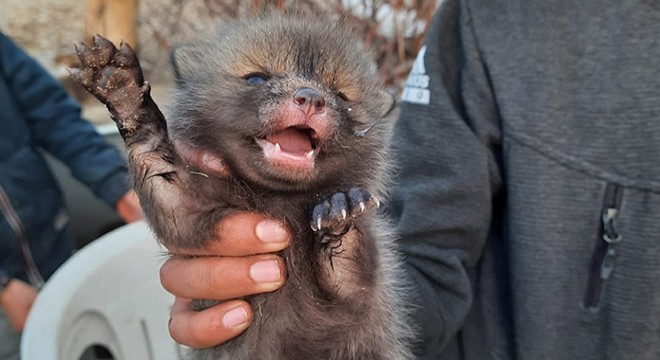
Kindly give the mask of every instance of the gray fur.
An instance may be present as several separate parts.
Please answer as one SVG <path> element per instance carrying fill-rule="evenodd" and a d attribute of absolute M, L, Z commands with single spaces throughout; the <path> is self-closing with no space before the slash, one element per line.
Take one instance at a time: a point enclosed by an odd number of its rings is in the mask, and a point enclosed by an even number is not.
<path fill-rule="evenodd" d="M 344 283 L 331 286 L 334 276 L 322 281 L 313 276 L 321 265 L 313 260 L 326 255 L 313 254 L 314 249 L 300 244 L 314 241 L 315 237 L 308 224 L 312 206 L 322 198 L 351 187 L 360 187 L 383 199 L 389 176 L 388 145 L 391 125 L 387 122 L 374 128 L 361 140 L 353 132 L 379 120 L 390 108 L 392 100 L 377 83 L 376 68 L 363 44 L 338 24 L 318 20 L 298 20 L 277 16 L 231 24 L 217 37 L 204 44 L 180 48 L 175 57 L 180 76 L 169 123 L 173 136 L 198 146 L 213 149 L 237 172 L 247 168 L 240 176 L 255 185 L 282 191 L 267 199 L 252 199 L 256 203 L 243 209 L 260 211 L 289 222 L 296 237 L 291 249 L 284 251 L 289 276 L 283 288 L 273 293 L 251 297 L 256 320 L 241 337 L 218 347 L 194 352 L 194 359 L 280 359 L 395 360 L 411 358 L 408 347 L 412 331 L 407 324 L 399 261 L 394 246 L 391 226 L 374 211 L 359 218 L 354 224 L 363 234 L 354 240 L 358 248 L 334 257 L 334 270 L 356 274 Z M 351 111 L 353 118 L 351 123 L 337 111 L 335 133 L 322 144 L 337 157 L 320 166 L 315 178 L 294 185 L 265 182 L 250 169 L 256 164 L 232 156 L 245 156 L 239 141 L 234 145 L 227 134 L 251 134 L 259 131 L 268 120 L 263 114 L 274 110 L 296 87 L 307 86 L 320 90 L 332 107 L 341 108 L 333 91 L 336 85 L 323 80 L 333 78 L 351 83 L 342 86 L 355 88 Z M 277 66 L 286 70 L 279 79 L 271 78 L 272 88 L 253 103 L 255 95 L 247 95 L 238 89 L 252 90 L 231 72 L 237 62 L 255 64 L 268 72 Z M 236 118 L 249 119 L 247 123 L 231 121 Z"/>
<path fill-rule="evenodd" d="M 254 321 L 242 335 L 215 348 L 191 351 L 193 360 L 310 360 L 402 360 L 411 358 L 409 346 L 413 336 L 408 316 L 402 269 L 394 244 L 392 227 L 374 208 L 385 196 L 392 164 L 388 153 L 391 130 L 392 97 L 379 85 L 375 66 L 365 46 L 340 23 L 321 19 L 271 15 L 229 24 L 217 37 L 200 44 L 179 47 L 173 55 L 179 79 L 167 123 L 149 96 L 149 85 L 143 82 L 137 59 L 126 45 L 117 50 L 108 42 L 96 37 L 94 49 L 78 48 L 83 67 L 71 75 L 107 105 L 127 144 L 134 181 L 146 217 L 158 239 L 172 249 L 198 249 L 214 239 L 216 222 L 231 212 L 246 211 L 262 213 L 287 223 L 293 236 L 292 245 L 280 254 L 286 262 L 288 277 L 280 290 L 247 298 L 254 310 Z M 257 142 L 291 128 L 290 120 L 301 116 L 293 104 L 295 92 L 303 88 L 312 89 L 324 98 L 323 112 L 304 115 L 309 128 L 294 127 L 296 132 L 305 134 L 317 154 L 312 168 L 287 170 L 268 162 Z M 227 164 L 227 175 L 204 174 L 177 154 L 173 139 L 212 152 Z M 364 197 L 350 203 L 346 220 L 324 215 L 320 230 L 311 214 L 333 196 L 344 194 L 351 200 L 351 188 Z M 266 84 L 252 85 L 245 79 L 255 72 L 267 76 Z M 197 300 L 197 308 L 212 306 L 213 301 Z M 364 136 L 355 135 L 373 125 Z M 364 211 L 357 205 L 364 199 Z"/>

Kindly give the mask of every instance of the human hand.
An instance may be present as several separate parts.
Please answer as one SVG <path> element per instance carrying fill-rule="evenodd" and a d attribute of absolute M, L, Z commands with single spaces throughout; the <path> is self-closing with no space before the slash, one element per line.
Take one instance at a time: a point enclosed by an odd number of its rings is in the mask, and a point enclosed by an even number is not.
<path fill-rule="evenodd" d="M 169 249 L 174 255 L 164 263 L 160 271 L 161 281 L 164 288 L 175 295 L 175 302 L 171 312 L 171 318 L 169 328 L 172 338 L 179 343 L 195 348 L 211 347 L 222 343 L 236 336 L 245 330 L 252 320 L 252 310 L 247 302 L 237 299 L 244 296 L 277 290 L 286 278 L 283 260 L 279 256 L 271 254 L 282 250 L 290 244 L 291 236 L 283 225 L 256 214 L 248 213 L 236 213 L 225 218 L 216 225 L 217 239 L 195 253 L 191 253 L 184 249 Z M 179 154 L 194 167 L 205 173 L 220 177 L 232 176 L 223 160 L 208 152 L 176 140 L 175 145 Z M 206 299 L 223 301 L 222 303 L 201 311 L 191 310 L 191 299 Z"/>
<path fill-rule="evenodd" d="M 119 199 L 116 204 L 116 211 L 120 216 L 126 223 L 130 223 L 139 220 L 143 217 L 141 208 L 137 194 L 132 190 L 130 190 Z"/>
<path fill-rule="evenodd" d="M 244 296 L 276 290 L 283 284 L 286 276 L 283 259 L 273 253 L 286 248 L 291 242 L 291 235 L 282 224 L 268 219 L 261 215 L 249 213 L 237 213 L 224 218 L 216 227 L 217 239 L 196 253 L 180 249 L 170 249 L 175 255 L 166 261 L 161 269 L 160 276 L 163 287 L 175 296 L 175 303 L 172 309 L 169 328 L 172 338 L 179 343 L 195 348 L 211 347 L 222 343 L 238 335 L 248 327 L 252 319 L 252 310 L 247 302 L 236 299 Z M 202 311 L 195 311 L 190 308 L 191 299 L 207 299 L 224 301 L 222 303 Z"/>
<path fill-rule="evenodd" d="M 20 333 L 23 329 L 30 309 L 37 295 L 37 289 L 29 284 L 17 279 L 12 279 L 8 284 L 0 295 L 0 305 L 6 313 L 12 328 Z"/>

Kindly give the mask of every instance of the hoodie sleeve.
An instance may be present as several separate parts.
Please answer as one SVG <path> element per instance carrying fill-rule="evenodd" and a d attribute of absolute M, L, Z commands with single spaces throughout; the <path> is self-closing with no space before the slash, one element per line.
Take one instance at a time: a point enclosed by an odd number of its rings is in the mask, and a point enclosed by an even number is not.
<path fill-rule="evenodd" d="M 119 151 L 96 132 L 92 124 L 81 118 L 80 106 L 69 96 L 61 85 L 41 66 L 7 37 L 0 32 L 0 70 L 5 77 L 15 99 L 25 115 L 36 146 L 43 148 L 67 165 L 75 177 L 90 188 L 98 197 L 114 208 L 116 202 L 129 188 L 128 173 L 125 160 Z"/>
<path fill-rule="evenodd" d="M 418 356 L 425 359 L 435 359 L 461 328 L 472 302 L 472 285 L 468 276 L 470 268 L 475 266 L 480 257 L 487 237 L 491 219 L 492 198 L 501 185 L 497 159 L 500 145 L 497 111 L 488 79 L 487 69 L 481 58 L 473 35 L 468 11 L 463 1 L 445 0 L 437 11 L 404 90 L 401 116 L 396 125 L 394 140 L 399 175 L 392 196 L 392 209 L 400 239 L 400 247 L 406 259 L 406 269 L 415 290 L 416 311 L 415 320 L 420 332 Z"/>

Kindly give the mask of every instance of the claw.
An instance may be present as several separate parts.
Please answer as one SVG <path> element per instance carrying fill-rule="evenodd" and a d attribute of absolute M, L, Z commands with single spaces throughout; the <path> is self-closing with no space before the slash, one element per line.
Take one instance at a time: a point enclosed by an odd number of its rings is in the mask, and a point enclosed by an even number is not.
<path fill-rule="evenodd" d="M 359 202 L 359 207 L 361 212 L 364 212 L 366 209 L 365 203 L 362 201 Z"/>
<path fill-rule="evenodd" d="M 134 50 L 133 49 L 130 45 L 130 44 L 123 41 L 121 41 L 119 48 L 120 51 L 126 51 L 132 54 L 134 54 Z"/>
<path fill-rule="evenodd" d="M 94 47 L 94 51 L 87 51 L 84 55 L 86 58 L 85 63 L 94 65 L 98 67 L 107 65 L 111 60 L 116 49 L 112 43 L 108 40 L 99 35 L 95 35 L 93 38 Z"/>
<path fill-rule="evenodd" d="M 68 68 L 67 70 L 71 78 L 82 86 L 86 88 L 90 87 L 89 86 L 89 83 L 85 78 L 83 75 L 83 71 L 79 69 L 75 68 Z"/>
<path fill-rule="evenodd" d="M 122 66 L 126 66 L 133 62 L 137 60 L 134 50 L 126 43 L 122 42 L 119 48 L 118 55 L 115 60 L 118 65 Z"/>
<path fill-rule="evenodd" d="M 106 48 L 111 47 L 109 48 L 114 48 L 114 44 L 110 41 L 102 36 L 96 33 L 93 37 L 93 41 L 95 46 L 99 48 Z"/>
<path fill-rule="evenodd" d="M 142 71 L 138 71 L 141 67 L 137 56 L 133 50 L 128 43 L 122 42 L 119 49 L 115 55 L 115 63 L 120 67 L 126 68 L 132 71 L 137 84 L 145 83 L 144 78 Z"/>
<path fill-rule="evenodd" d="M 312 220 L 310 225 L 311 229 L 315 232 L 320 230 L 321 228 L 321 216 L 317 217 L 316 221 Z"/>
<path fill-rule="evenodd" d="M 85 43 L 83 42 L 79 42 L 74 44 L 74 46 L 76 53 L 78 57 L 81 61 L 83 65 L 86 65 L 86 58 L 89 53 L 89 49 Z"/>

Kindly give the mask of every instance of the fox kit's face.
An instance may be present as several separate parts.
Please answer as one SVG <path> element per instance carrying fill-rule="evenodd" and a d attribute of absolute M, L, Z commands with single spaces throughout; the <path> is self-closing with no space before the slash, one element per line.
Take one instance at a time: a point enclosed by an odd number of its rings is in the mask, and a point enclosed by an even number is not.
<path fill-rule="evenodd" d="M 227 27 L 214 42 L 178 49 L 175 54 L 179 79 L 171 125 L 175 137 L 216 153 L 226 161 L 231 170 L 251 181 L 281 190 L 305 189 L 330 179 L 334 181 L 351 166 L 355 167 L 361 161 L 370 161 L 371 153 L 383 142 L 382 133 L 376 130 L 361 139 L 355 133 L 378 121 L 389 112 L 394 102 L 377 83 L 375 68 L 365 47 L 337 25 L 323 22 L 312 24 L 307 20 L 297 20 L 275 17 L 249 26 Z"/>

